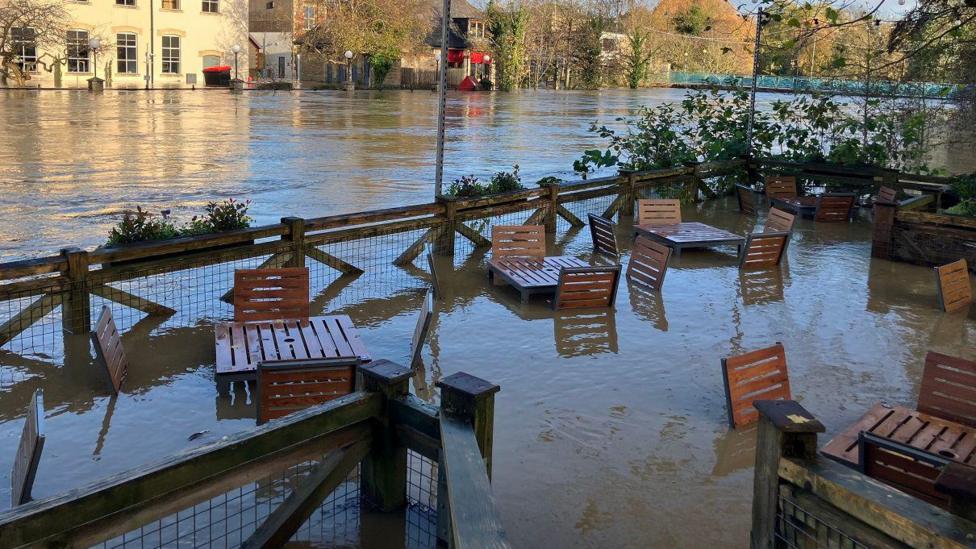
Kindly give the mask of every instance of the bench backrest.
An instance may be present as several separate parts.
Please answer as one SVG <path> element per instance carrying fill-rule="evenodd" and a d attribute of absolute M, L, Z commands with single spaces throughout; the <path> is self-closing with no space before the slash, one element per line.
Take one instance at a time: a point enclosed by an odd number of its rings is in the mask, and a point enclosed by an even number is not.
<path fill-rule="evenodd" d="M 16 507 L 32 500 L 32 489 L 45 441 L 43 394 L 42 389 L 37 389 L 34 393 L 27 411 L 25 424 L 21 435 L 11 474 L 11 506 Z"/>
<path fill-rule="evenodd" d="M 936 268 L 938 293 L 944 312 L 954 312 L 968 309 L 973 302 L 973 298 L 967 261 L 963 259 Z"/>
<path fill-rule="evenodd" d="M 669 225 L 681 223 L 681 217 L 680 200 L 676 199 L 641 199 L 637 201 L 638 205 L 637 216 L 637 224 L 642 225 Z"/>
<path fill-rule="evenodd" d="M 740 262 L 740 269 L 755 269 L 773 267 L 779 265 L 787 247 L 791 234 L 787 232 L 766 232 L 762 233 L 750 234 L 747 238 Z"/>
<path fill-rule="evenodd" d="M 655 291 L 661 291 L 669 263 L 672 249 L 643 235 L 637 237 L 633 246 L 626 273 L 628 278 L 648 286 Z"/>
<path fill-rule="evenodd" d="M 964 359 L 930 351 L 926 356 L 917 404 L 918 411 L 972 427 L 976 427 L 976 361 Z"/>
<path fill-rule="evenodd" d="M 770 175 L 765 177 L 765 191 L 768 198 L 792 198 L 798 196 L 797 180 L 795 176 Z"/>
<path fill-rule="evenodd" d="M 774 346 L 731 357 L 721 359 L 726 392 L 726 401 L 730 425 L 732 429 L 755 422 L 760 418 L 752 403 L 758 400 L 790 400 L 791 394 L 784 346 L 777 342 Z"/>
<path fill-rule="evenodd" d="M 917 449 L 905 444 L 867 432 L 862 431 L 859 435 L 858 442 L 859 465 L 862 473 L 894 488 L 935 505 L 947 507 L 949 500 L 948 496 L 937 491 L 934 484 L 949 460 L 936 454 Z"/>
<path fill-rule="evenodd" d="M 411 342 L 411 367 L 415 365 L 420 361 L 423 348 L 427 339 L 433 317 L 433 293 L 429 290 L 425 296 L 422 307 L 420 309 Z"/>
<path fill-rule="evenodd" d="M 826 193 L 818 197 L 814 218 L 818 222 L 846 222 L 851 219 L 855 196 L 853 193 Z"/>
<path fill-rule="evenodd" d="M 594 251 L 594 253 L 606 255 L 616 260 L 619 256 L 619 252 L 615 234 L 615 225 L 611 220 L 592 214 L 588 214 L 590 230 Z"/>
<path fill-rule="evenodd" d="M 106 369 L 112 384 L 113 389 L 116 394 L 120 391 L 123 382 L 126 376 L 129 363 L 122 343 L 120 334 L 114 321 L 111 311 L 108 306 L 103 306 L 94 331 L 92 333 L 92 339 L 99 359 Z"/>
<path fill-rule="evenodd" d="M 553 301 L 553 309 L 588 308 L 613 307 L 615 300 L 619 281 L 620 269 L 619 264 L 614 266 L 561 268 L 556 294 Z"/>
<path fill-rule="evenodd" d="M 789 213 L 776 208 L 770 208 L 763 231 L 766 232 L 791 232 L 795 222 L 795 215 Z"/>
<path fill-rule="evenodd" d="M 879 190 L 878 194 L 875 201 L 880 203 L 893 204 L 897 202 L 897 190 L 886 186 L 882 186 Z"/>
<path fill-rule="evenodd" d="M 234 321 L 244 322 L 286 319 L 299 319 L 309 317 L 309 269 L 303 268 L 239 269 L 235 271 L 234 282 Z"/>
<path fill-rule="evenodd" d="M 316 405 L 350 394 L 355 390 L 355 380 L 360 360 L 344 358 L 262 362 L 258 364 L 257 373 L 256 395 L 258 424 Z"/>
<path fill-rule="evenodd" d="M 739 184 L 735 185 L 739 209 L 743 213 L 751 215 L 756 215 L 758 208 L 758 198 L 756 192 L 750 188 Z"/>
<path fill-rule="evenodd" d="M 496 258 L 503 257 L 531 257 L 544 258 L 546 253 L 545 230 L 543 225 L 498 225 L 492 227 L 492 256 Z"/>

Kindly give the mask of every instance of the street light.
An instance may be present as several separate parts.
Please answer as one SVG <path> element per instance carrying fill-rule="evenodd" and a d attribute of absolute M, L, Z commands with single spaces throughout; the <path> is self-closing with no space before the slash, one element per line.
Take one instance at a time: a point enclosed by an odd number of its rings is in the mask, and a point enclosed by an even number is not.
<path fill-rule="evenodd" d="M 231 51 L 233 52 L 235 59 L 235 79 L 239 79 L 239 74 L 238 57 L 241 50 L 241 46 L 237 44 L 232 46 Z"/>
<path fill-rule="evenodd" d="M 92 37 L 89 42 L 89 46 L 93 53 L 94 58 L 93 62 L 94 66 L 94 78 L 97 79 L 97 53 L 100 48 L 101 44 L 99 37 Z"/>
<path fill-rule="evenodd" d="M 355 84 L 352 78 L 351 67 L 351 61 L 354 55 L 351 50 L 348 50 L 343 54 L 347 61 L 347 68 L 346 91 L 354 91 Z"/>

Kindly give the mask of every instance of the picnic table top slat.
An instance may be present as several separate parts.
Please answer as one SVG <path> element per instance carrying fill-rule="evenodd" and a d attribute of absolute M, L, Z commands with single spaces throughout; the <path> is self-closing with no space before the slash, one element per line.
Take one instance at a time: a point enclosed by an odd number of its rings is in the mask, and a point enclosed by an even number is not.
<path fill-rule="evenodd" d="M 350 318 L 346 314 L 298 319 L 245 322 L 225 322 L 215 325 L 216 374 L 256 374 L 257 363 L 264 360 L 299 360 L 313 358 L 359 358 L 363 360 L 370 360 L 367 350 Z"/>
<path fill-rule="evenodd" d="M 500 274 L 519 289 L 531 289 L 535 290 L 551 288 L 554 293 L 558 282 L 560 268 L 567 267 L 579 267 L 588 266 L 584 261 L 572 256 L 551 256 L 543 258 L 515 257 L 507 257 L 493 258 L 489 260 L 488 267 L 495 272 Z"/>
<path fill-rule="evenodd" d="M 742 243 L 746 240 L 742 236 L 698 222 L 684 222 L 674 225 L 640 225 L 634 226 L 637 232 L 665 242 L 669 244 L 686 246 L 691 245 L 705 246 L 729 243 Z"/>
<path fill-rule="evenodd" d="M 825 455 L 853 467 L 858 466 L 858 436 L 861 431 L 865 431 L 906 444 L 917 449 L 939 454 L 961 463 L 976 464 L 976 430 L 962 425 L 901 406 L 891 406 L 878 402 L 861 418 L 827 443 L 821 451 Z"/>

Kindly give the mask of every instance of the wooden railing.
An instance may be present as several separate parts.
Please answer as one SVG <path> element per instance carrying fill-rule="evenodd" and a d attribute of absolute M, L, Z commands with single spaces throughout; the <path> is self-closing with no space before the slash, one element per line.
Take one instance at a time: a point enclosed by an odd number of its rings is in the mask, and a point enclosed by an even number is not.
<path fill-rule="evenodd" d="M 757 401 L 756 406 L 760 414 L 758 429 L 754 483 L 751 548 L 768 549 L 783 547 L 896 547 L 957 548 L 972 547 L 976 541 L 976 518 L 966 506 L 965 516 L 939 508 L 874 480 L 855 470 L 817 455 L 817 436 L 825 427 L 795 401 Z"/>
<path fill-rule="evenodd" d="M 453 547 L 508 547 L 505 532 L 499 520 L 489 484 L 494 401 L 498 386 L 460 372 L 440 381 L 442 405 L 439 410 L 409 394 L 410 369 L 384 360 L 362 366 L 361 391 L 221 440 L 97 482 L 83 488 L 28 503 L 0 513 L 0 547 L 34 546 L 89 546 L 135 531 L 242 486 L 300 463 L 318 461 L 310 472 L 243 542 L 244 547 L 276 547 L 286 543 L 325 498 L 361 463 L 360 491 L 371 504 L 385 512 L 402 511 L 406 505 L 408 448 L 440 465 L 437 537 Z"/>

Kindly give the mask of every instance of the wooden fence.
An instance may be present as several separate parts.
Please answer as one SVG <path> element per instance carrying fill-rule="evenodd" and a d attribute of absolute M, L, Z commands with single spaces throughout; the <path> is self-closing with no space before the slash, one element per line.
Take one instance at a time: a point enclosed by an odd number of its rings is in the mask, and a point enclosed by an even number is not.
<path fill-rule="evenodd" d="M 22 505 L 0 514 L 0 547 L 43 546 L 88 546 L 134 534 L 136 540 L 147 524 L 171 523 L 179 513 L 272 473 L 310 460 L 316 464 L 277 506 L 230 545 L 249 547 L 278 547 L 287 542 L 325 498 L 359 465 L 361 493 L 369 503 L 384 512 L 402 512 L 407 504 L 407 451 L 412 451 L 438 464 L 437 538 L 451 547 L 508 547 L 507 537 L 496 512 L 490 486 L 494 401 L 498 386 L 461 372 L 440 380 L 442 406 L 435 409 L 409 394 L 410 369 L 387 361 L 379 361 L 363 366 L 359 392 L 266 424 L 254 429 L 94 483 L 86 487 Z M 145 541 L 151 545 L 199 544 L 192 529 L 181 539 L 155 538 Z M 212 524 L 202 521 L 193 528 L 206 529 Z"/>
<path fill-rule="evenodd" d="M 827 547 L 850 548 L 887 547 L 963 548 L 976 546 L 976 516 L 963 500 L 957 511 L 953 513 L 880 483 L 853 469 L 817 455 L 817 434 L 824 431 L 824 426 L 794 401 L 758 401 L 756 406 L 760 414 L 757 438 L 751 541 L 752 549 Z"/>

